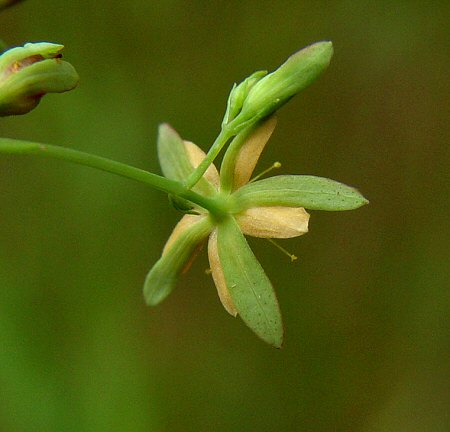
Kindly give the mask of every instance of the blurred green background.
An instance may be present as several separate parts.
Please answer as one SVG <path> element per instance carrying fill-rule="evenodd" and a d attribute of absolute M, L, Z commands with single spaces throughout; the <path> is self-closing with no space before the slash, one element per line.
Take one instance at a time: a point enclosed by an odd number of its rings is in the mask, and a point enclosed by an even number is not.
<path fill-rule="evenodd" d="M 280 159 L 283 173 L 323 175 L 359 188 L 372 204 L 356 211 L 343 213 L 312 212 L 309 235 L 282 243 L 300 258 L 293 264 L 264 240 L 249 240 L 277 290 L 286 326 L 285 347 L 279 351 L 263 344 L 238 320 L 228 316 L 219 303 L 214 286 L 204 271 L 208 266 L 204 252 L 169 299 L 153 310 L 144 305 L 141 289 L 146 272 L 159 256 L 164 242 L 179 217 L 162 194 L 122 178 L 65 163 L 22 157 L 0 156 L 0 432 L 39 431 L 281 431 L 442 432 L 450 430 L 450 354 L 449 223 L 450 5 L 448 1 L 190 1 L 92 1 L 28 0 L 0 15 L 1 36 L 14 46 L 33 40 L 65 43 L 65 58 L 76 67 L 82 79 L 78 90 L 61 96 L 49 96 L 28 116 L 1 119 L 0 135 L 51 143 L 88 151 L 158 172 L 155 143 L 157 125 L 167 120 L 184 136 L 206 149 L 216 136 L 231 86 L 259 68 L 273 70 L 297 49 L 319 40 L 333 40 L 336 52 L 328 72 L 280 111 L 278 127 L 258 169 Z"/>

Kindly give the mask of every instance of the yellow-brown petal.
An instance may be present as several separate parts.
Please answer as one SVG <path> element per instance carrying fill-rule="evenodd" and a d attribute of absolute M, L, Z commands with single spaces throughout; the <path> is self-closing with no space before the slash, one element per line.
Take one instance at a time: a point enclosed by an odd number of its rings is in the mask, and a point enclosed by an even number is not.
<path fill-rule="evenodd" d="M 203 215 L 197 215 L 185 214 L 180 220 L 174 228 L 165 245 L 162 254 L 163 256 L 166 252 L 180 235 L 187 229 L 200 220 L 200 219 L 206 217 Z"/>
<path fill-rule="evenodd" d="M 250 179 L 260 156 L 264 148 L 275 128 L 277 121 L 276 117 L 272 116 L 261 124 L 247 139 L 240 149 L 236 159 L 235 166 L 233 186 L 233 190 L 235 190 L 247 183 Z"/>
<path fill-rule="evenodd" d="M 162 256 L 166 255 L 165 254 L 180 235 L 186 231 L 191 226 L 199 221 L 206 216 L 202 215 L 195 215 L 185 214 L 177 224 L 173 230 L 166 243 L 164 247 L 162 252 Z M 203 247 L 204 241 L 197 246 L 188 260 L 184 266 L 181 272 L 183 274 L 187 272 L 190 268 L 195 259 Z"/>
<path fill-rule="evenodd" d="M 247 209 L 235 217 L 243 233 L 254 237 L 267 238 L 291 238 L 299 236 L 308 232 L 308 223 L 310 215 L 301 207 L 281 207 L 276 206 L 272 207 L 256 207 Z"/>
<path fill-rule="evenodd" d="M 217 230 L 214 230 L 210 235 L 208 245 L 208 256 L 212 274 L 213 279 L 217 289 L 220 300 L 227 312 L 233 316 L 236 316 L 238 313 L 228 290 L 218 252 L 217 237 Z"/>
<path fill-rule="evenodd" d="M 206 156 L 205 152 L 199 147 L 195 144 L 189 141 L 183 141 L 190 161 L 193 167 L 197 168 Z M 219 182 L 220 184 L 219 175 L 217 169 L 214 164 L 211 164 L 206 171 L 203 177 L 217 189 L 219 188 Z"/>
<path fill-rule="evenodd" d="M 192 261 L 195 253 L 208 237 L 213 228 L 212 221 L 207 217 L 199 216 L 195 218 L 190 217 L 184 218 L 177 227 L 166 247 L 163 254 L 157 262 L 153 265 L 146 278 L 144 285 L 144 295 L 147 304 L 153 306 L 159 303 L 170 294 L 175 287 L 180 275 L 187 269 Z"/>

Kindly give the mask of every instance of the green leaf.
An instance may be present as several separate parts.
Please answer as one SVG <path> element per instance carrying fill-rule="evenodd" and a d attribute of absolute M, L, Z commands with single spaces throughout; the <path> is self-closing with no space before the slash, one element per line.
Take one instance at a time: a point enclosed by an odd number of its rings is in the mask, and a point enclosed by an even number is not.
<path fill-rule="evenodd" d="M 157 305 L 169 295 L 175 286 L 179 276 L 188 265 L 196 249 L 208 235 L 212 228 L 212 224 L 209 218 L 206 217 L 202 218 L 198 217 L 199 221 L 189 227 L 181 233 L 156 263 L 147 275 L 144 286 L 144 296 L 147 304 L 151 306 Z"/>
<path fill-rule="evenodd" d="M 285 175 L 281 176 L 276 176 L 253 182 L 246 185 L 241 188 L 233 195 L 239 208 L 243 209 L 252 207 L 263 206 L 297 206 L 313 210 L 340 211 L 355 209 L 368 203 L 368 202 L 356 189 L 330 179 L 312 176 L 292 175 Z"/>
<path fill-rule="evenodd" d="M 169 179 L 178 181 L 183 183 L 195 169 L 191 163 L 185 146 L 183 140 L 173 128 L 167 124 L 161 124 L 159 128 L 157 144 L 159 162 L 164 176 Z M 193 188 L 194 191 L 208 195 L 212 195 L 216 193 L 214 188 L 206 179 L 201 178 L 197 184 Z"/>
<path fill-rule="evenodd" d="M 283 339 L 283 328 L 281 314 L 276 296 L 270 281 L 254 255 L 234 218 L 227 218 L 218 225 L 218 251 L 228 289 L 238 313 L 249 328 L 253 330 L 261 339 L 277 348 L 281 347 Z"/>

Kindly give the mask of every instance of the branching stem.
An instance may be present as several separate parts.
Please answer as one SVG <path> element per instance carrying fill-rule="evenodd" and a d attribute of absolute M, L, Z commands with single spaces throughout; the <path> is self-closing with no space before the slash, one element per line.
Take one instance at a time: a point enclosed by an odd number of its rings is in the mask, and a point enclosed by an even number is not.
<path fill-rule="evenodd" d="M 220 203 L 213 199 L 198 194 L 179 182 L 171 180 L 153 173 L 119 162 L 91 154 L 58 146 L 5 138 L 0 138 L 0 153 L 12 154 L 33 155 L 54 158 L 94 168 L 134 180 L 148 185 L 163 192 L 180 197 L 198 205 L 213 214 L 219 214 L 223 213 Z"/>

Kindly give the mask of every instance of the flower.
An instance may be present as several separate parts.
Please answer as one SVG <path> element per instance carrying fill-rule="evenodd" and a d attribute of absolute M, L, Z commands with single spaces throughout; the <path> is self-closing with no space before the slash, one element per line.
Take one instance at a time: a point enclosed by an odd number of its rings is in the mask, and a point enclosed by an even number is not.
<path fill-rule="evenodd" d="M 172 291 L 180 275 L 189 268 L 193 258 L 207 239 L 208 245 L 208 255 L 212 276 L 224 308 L 233 316 L 240 315 L 244 322 L 263 340 L 276 347 L 281 347 L 283 339 L 283 328 L 280 310 L 272 285 L 250 248 L 244 235 L 266 238 L 291 238 L 305 234 L 308 230 L 309 215 L 304 207 L 315 209 L 341 210 L 358 207 L 366 202 L 356 190 L 328 179 L 309 176 L 277 176 L 251 182 L 250 179 L 259 157 L 276 125 L 276 118 L 272 116 L 249 131 L 238 134 L 229 146 L 223 160 L 220 175 L 214 165 L 210 165 L 200 181 L 193 187 L 194 191 L 212 199 L 217 205 L 215 212 L 192 206 L 189 214 L 185 214 L 174 229 L 165 246 L 161 257 L 148 274 L 144 287 L 146 302 L 150 305 L 156 305 Z M 205 153 L 193 143 L 182 140 L 169 125 L 161 125 L 158 142 L 158 154 L 163 173 L 166 177 L 183 182 L 205 157 Z"/>
<path fill-rule="evenodd" d="M 71 64 L 61 60 L 63 45 L 41 42 L 43 43 L 28 43 L 23 46 L 10 49 L 0 56 L 0 116 L 18 115 L 27 113 L 36 107 L 44 95 L 48 93 L 61 93 L 73 89 L 78 84 L 79 76 Z"/>

